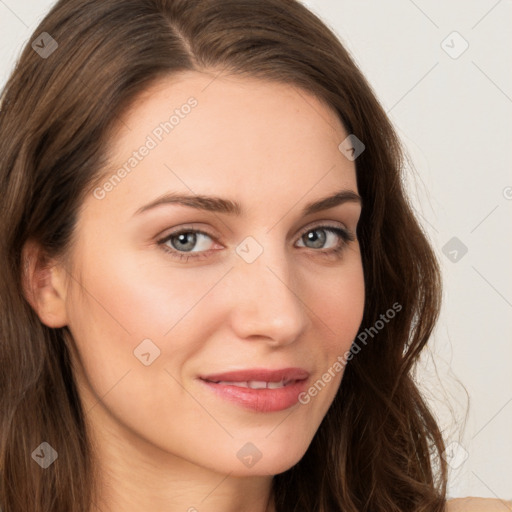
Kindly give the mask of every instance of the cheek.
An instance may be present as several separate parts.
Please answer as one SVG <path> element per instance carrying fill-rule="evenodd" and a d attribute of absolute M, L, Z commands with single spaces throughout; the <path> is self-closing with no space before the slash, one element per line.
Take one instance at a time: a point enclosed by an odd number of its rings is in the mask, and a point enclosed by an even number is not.
<path fill-rule="evenodd" d="M 365 294 L 362 266 L 359 261 L 341 268 L 335 279 L 331 276 L 330 281 L 322 281 L 316 292 L 309 295 L 314 313 L 311 317 L 315 324 L 313 328 L 316 334 L 314 341 L 317 347 L 321 347 L 316 353 L 318 364 L 316 377 L 311 381 L 311 385 L 299 397 L 299 401 L 307 412 L 309 418 L 316 418 L 315 430 L 327 413 L 340 387 L 347 362 L 347 355 L 358 332 L 363 315 Z M 311 430 L 311 437 L 315 433 Z"/>
<path fill-rule="evenodd" d="M 92 410 L 96 421 L 111 423 L 102 416 L 104 409 L 97 405 L 100 400 L 120 425 L 128 425 L 141 435 L 162 440 L 161 423 L 168 431 L 178 410 L 184 408 L 183 417 L 192 425 L 195 418 L 187 418 L 187 410 L 197 414 L 197 408 L 174 378 L 181 382 L 180 368 L 197 348 L 190 339 L 190 332 L 182 330 L 187 322 L 180 322 L 203 294 L 205 283 L 191 288 L 177 269 L 173 273 L 172 283 L 167 283 L 161 279 L 171 272 L 137 265 L 137 261 L 128 257 L 112 259 L 105 252 L 102 257 L 89 253 L 86 261 L 81 262 L 80 278 L 81 286 L 75 283 L 69 296 L 69 324 L 80 359 L 77 376 L 86 411 Z M 144 365 L 141 346 L 149 353 L 150 364 Z M 169 438 L 180 438 L 179 425 Z M 177 328 L 167 338 L 163 337 L 175 324 Z M 155 416 L 157 410 L 161 422 L 148 421 Z M 195 281 L 190 276 L 186 281 Z"/>
<path fill-rule="evenodd" d="M 319 317 L 318 332 L 323 332 L 327 335 L 325 339 L 325 346 L 330 355 L 338 355 L 349 349 L 352 342 L 356 336 L 363 316 L 365 297 L 364 276 L 360 259 L 355 259 L 345 267 L 341 267 L 339 272 L 335 275 L 331 274 L 322 280 L 322 284 L 316 288 L 316 292 L 312 290 L 309 295 L 313 311 Z"/>
<path fill-rule="evenodd" d="M 310 315 L 316 350 L 318 380 L 314 381 L 301 402 L 308 405 L 313 416 L 322 418 L 332 402 L 341 383 L 347 360 L 347 355 L 357 335 L 363 316 L 365 296 L 364 276 L 360 257 L 350 260 L 336 272 L 331 271 L 321 276 L 317 275 L 314 279 L 309 278 L 302 281 L 308 285 L 302 293 L 304 301 L 311 311 Z"/>
<path fill-rule="evenodd" d="M 81 244 L 88 249 L 82 251 L 77 266 L 80 270 L 73 283 L 68 299 L 69 325 L 89 380 L 96 393 L 101 395 L 112 387 L 126 372 L 131 371 L 128 381 L 144 394 L 144 385 L 155 387 L 155 374 L 169 367 L 178 369 L 201 348 L 205 325 L 198 317 L 199 313 L 214 315 L 211 302 L 206 295 L 225 272 L 224 268 L 205 270 L 166 265 L 164 258 L 141 258 L 136 251 L 119 250 L 105 240 L 101 243 Z M 151 364 L 147 367 L 137 358 L 150 351 Z M 168 387 L 169 376 L 164 372 L 161 377 Z M 138 379 L 135 374 L 141 370 L 146 372 Z M 206 313 L 202 308 L 207 302 L 209 307 Z"/>
<path fill-rule="evenodd" d="M 107 250 L 101 254 L 90 253 L 82 266 L 83 287 L 88 296 L 87 307 L 92 309 L 96 323 L 113 332 L 128 334 L 133 342 L 147 338 L 161 338 L 183 319 L 198 303 L 223 273 L 222 269 L 208 272 L 190 268 L 166 265 L 165 259 L 160 257 L 142 258 L 133 250 L 115 251 L 123 256 L 112 257 Z"/>

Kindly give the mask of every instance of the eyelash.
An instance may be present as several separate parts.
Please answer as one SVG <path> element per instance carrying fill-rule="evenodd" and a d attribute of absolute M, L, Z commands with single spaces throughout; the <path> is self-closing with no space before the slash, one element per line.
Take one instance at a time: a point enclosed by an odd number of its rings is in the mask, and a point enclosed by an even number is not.
<path fill-rule="evenodd" d="M 309 227 L 300 233 L 299 240 L 308 233 L 317 230 L 324 230 L 335 234 L 339 236 L 341 241 L 335 248 L 326 250 L 312 249 L 315 252 L 323 256 L 339 259 L 341 254 L 349 243 L 355 241 L 356 238 L 352 232 L 337 226 L 325 225 L 318 225 L 320 226 Z M 208 257 L 212 250 L 208 251 L 194 252 L 181 252 L 164 245 L 173 238 L 186 233 L 202 234 L 210 238 L 215 241 L 215 237 L 204 231 L 196 229 L 184 228 L 171 233 L 164 238 L 156 242 L 163 247 L 161 248 L 172 257 L 180 261 L 192 259 L 198 260 Z"/>

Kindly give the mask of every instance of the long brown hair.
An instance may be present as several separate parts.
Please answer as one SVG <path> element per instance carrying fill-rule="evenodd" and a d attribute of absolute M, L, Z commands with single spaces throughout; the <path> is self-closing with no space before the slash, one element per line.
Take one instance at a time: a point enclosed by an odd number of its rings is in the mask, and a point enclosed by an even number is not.
<path fill-rule="evenodd" d="M 291 84 L 320 98 L 337 113 L 347 132 L 364 142 L 365 150 L 356 160 L 357 185 L 364 204 L 358 230 L 365 278 L 366 302 L 360 332 L 372 333 L 374 338 L 348 361 L 339 391 L 302 460 L 288 470 L 273 477 L 273 492 L 278 512 L 444 511 L 447 475 L 442 435 L 410 373 L 437 320 L 442 295 L 438 262 L 405 194 L 402 182 L 404 151 L 393 128 L 366 80 L 331 29 L 296 0 L 60 0 L 38 26 L 3 90 L 0 117 L 0 368 L 0 505 L 5 512 L 90 512 L 94 497 L 95 471 L 81 404 L 70 365 L 69 331 L 66 327 L 53 329 L 42 324 L 24 296 L 22 249 L 29 239 L 38 242 L 50 258 L 67 254 L 81 203 L 102 172 L 110 130 L 128 106 L 155 81 L 185 70 L 215 70 Z M 30 456 L 43 440 L 58 448 L 58 461 L 43 472 Z M 375 327 L 389 308 L 397 302 L 401 311 L 380 330 Z"/>

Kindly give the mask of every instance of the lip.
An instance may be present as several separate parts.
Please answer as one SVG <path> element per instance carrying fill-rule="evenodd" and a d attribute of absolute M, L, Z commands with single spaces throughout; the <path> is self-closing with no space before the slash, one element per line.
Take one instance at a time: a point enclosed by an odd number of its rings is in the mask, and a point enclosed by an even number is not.
<path fill-rule="evenodd" d="M 236 382 L 254 380 L 258 381 L 279 382 L 282 380 L 302 380 L 309 377 L 309 372 L 304 369 L 296 367 L 285 368 L 272 370 L 260 368 L 249 369 L 245 370 L 238 370 L 229 372 L 200 376 L 201 379 L 212 381 L 227 381 Z"/>
<path fill-rule="evenodd" d="M 299 394 L 305 390 L 310 373 L 302 368 L 285 368 L 276 370 L 259 369 L 241 370 L 198 377 L 199 381 L 218 396 L 250 410 L 261 412 L 273 412 L 288 409 L 297 403 Z M 285 387 L 271 389 L 267 388 L 259 389 L 247 388 L 228 384 L 230 382 L 263 381 L 270 382 L 279 382 L 285 380 Z M 222 383 L 218 381 L 227 381 Z"/>

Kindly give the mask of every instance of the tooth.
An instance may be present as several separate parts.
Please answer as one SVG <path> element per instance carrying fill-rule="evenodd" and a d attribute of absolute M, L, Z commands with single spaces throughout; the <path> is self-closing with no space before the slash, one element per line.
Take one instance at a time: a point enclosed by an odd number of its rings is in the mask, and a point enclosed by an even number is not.
<path fill-rule="evenodd" d="M 254 381 L 248 381 L 248 387 L 252 389 L 263 389 L 267 387 L 267 382 L 265 381 L 256 381 L 252 380 Z"/>
<path fill-rule="evenodd" d="M 273 389 L 277 389 L 283 387 L 294 381 L 286 380 L 282 380 L 278 382 L 274 382 L 258 381 L 253 380 L 251 381 L 242 381 L 238 382 L 228 381 L 218 381 L 214 383 L 225 385 L 229 385 L 254 389 L 266 389 L 264 388 Z"/>
<path fill-rule="evenodd" d="M 248 387 L 248 383 L 244 381 L 242 382 L 224 381 L 220 381 L 219 384 L 222 384 L 235 386 L 244 387 Z"/>

